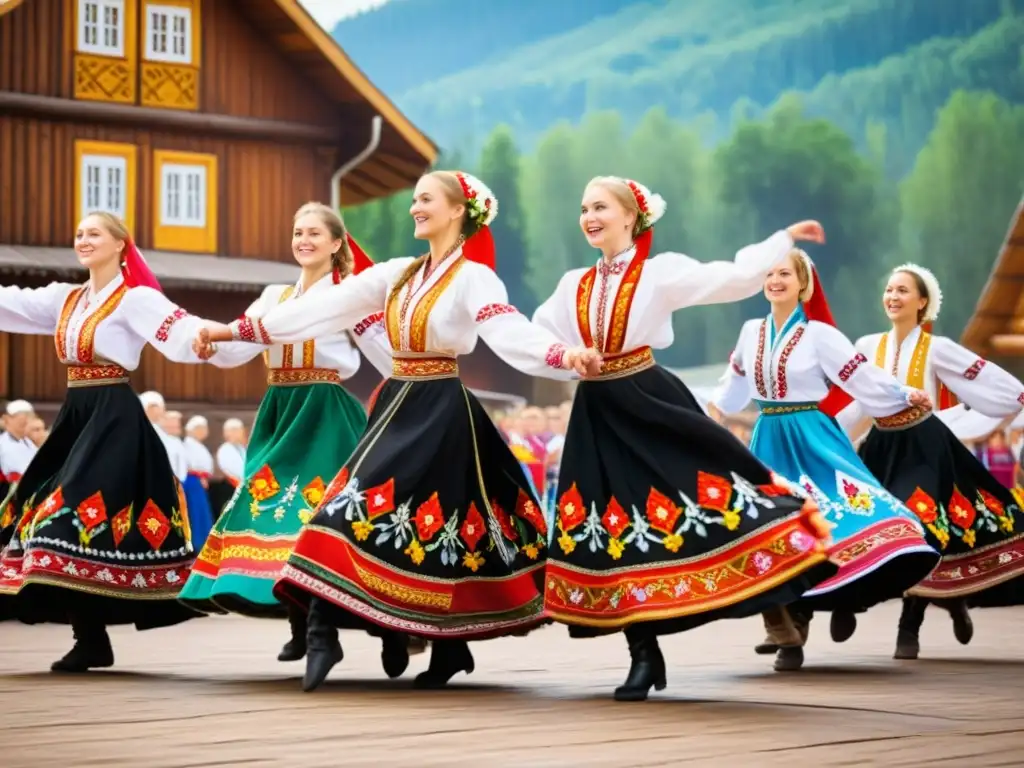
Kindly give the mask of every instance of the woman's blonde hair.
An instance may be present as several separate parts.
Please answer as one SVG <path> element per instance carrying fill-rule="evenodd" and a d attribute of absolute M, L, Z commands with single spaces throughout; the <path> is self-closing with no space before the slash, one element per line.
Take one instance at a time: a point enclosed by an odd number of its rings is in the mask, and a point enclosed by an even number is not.
<path fill-rule="evenodd" d="M 429 177 L 438 181 L 442 187 L 446 198 L 452 205 L 464 204 L 468 202 L 462 185 L 454 171 L 437 170 L 424 174 L 423 178 Z M 403 288 L 419 270 L 429 256 L 429 252 L 416 258 L 400 276 L 389 294 L 388 301 L 396 300 Z M 482 222 L 463 214 L 458 244 L 462 243 L 474 234 L 481 228 Z"/>
<path fill-rule="evenodd" d="M 612 176 L 599 176 L 591 179 L 585 187 L 598 186 L 604 188 L 619 202 L 626 211 L 634 215 L 634 222 L 631 235 L 634 239 L 641 233 L 642 221 L 641 212 L 634 193 L 623 179 Z"/>
<path fill-rule="evenodd" d="M 788 255 L 793 264 L 795 274 L 796 274 L 800 288 L 798 300 L 803 303 L 809 302 L 813 295 L 814 287 L 812 276 L 812 263 L 809 257 L 805 251 L 799 248 L 793 248 Z"/>
<path fill-rule="evenodd" d="M 353 256 L 348 241 L 348 233 L 341 215 L 326 204 L 320 202 L 312 201 L 301 206 L 296 212 L 293 219 L 293 225 L 302 217 L 308 214 L 316 216 L 327 229 L 333 240 L 341 240 L 341 246 L 338 251 L 331 253 L 331 264 L 332 270 L 337 270 L 342 278 L 351 273 L 353 268 Z"/>

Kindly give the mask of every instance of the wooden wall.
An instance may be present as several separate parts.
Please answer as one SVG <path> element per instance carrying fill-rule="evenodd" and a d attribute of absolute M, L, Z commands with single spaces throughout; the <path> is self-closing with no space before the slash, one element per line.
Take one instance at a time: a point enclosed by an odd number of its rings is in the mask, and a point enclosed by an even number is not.
<path fill-rule="evenodd" d="M 75 190 L 74 144 L 76 139 L 125 143 L 138 146 L 135 200 L 135 238 L 142 249 L 152 248 L 155 194 L 152 150 L 161 149 L 209 153 L 218 157 L 218 255 L 290 262 L 291 221 L 297 207 L 310 200 L 328 200 L 335 151 L 327 148 L 226 139 L 117 126 L 78 124 L 24 117 L 0 116 L 0 242 L 42 246 L 59 246 L 71 243 L 79 214 L 74 210 Z"/>

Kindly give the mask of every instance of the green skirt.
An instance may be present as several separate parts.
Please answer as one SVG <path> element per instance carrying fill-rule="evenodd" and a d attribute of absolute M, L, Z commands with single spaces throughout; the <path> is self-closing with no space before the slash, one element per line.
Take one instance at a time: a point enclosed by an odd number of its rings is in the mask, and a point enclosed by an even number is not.
<path fill-rule="evenodd" d="M 311 518 L 325 492 L 325 484 L 347 460 L 367 424 L 366 414 L 358 401 L 341 386 L 330 382 L 298 385 L 273 385 L 268 389 L 254 422 L 246 458 L 245 476 L 213 528 L 178 599 L 190 607 L 209 613 L 236 613 L 259 617 L 285 617 L 287 609 L 273 595 L 272 589 L 290 555 L 301 528 Z"/>

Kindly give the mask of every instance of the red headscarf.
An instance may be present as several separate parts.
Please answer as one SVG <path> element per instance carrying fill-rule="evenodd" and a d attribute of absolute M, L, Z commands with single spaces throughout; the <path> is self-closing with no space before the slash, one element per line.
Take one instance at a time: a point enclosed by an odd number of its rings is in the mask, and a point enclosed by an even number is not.
<path fill-rule="evenodd" d="M 816 268 L 811 264 L 811 276 L 813 288 L 811 297 L 808 301 L 803 303 L 803 310 L 808 321 L 817 321 L 837 328 Z M 830 384 L 829 391 L 819 404 L 819 409 L 827 415 L 834 417 L 852 402 L 853 398 L 844 390 L 834 384 Z"/>
<path fill-rule="evenodd" d="M 353 258 L 352 271 L 353 275 L 358 274 L 362 271 L 374 265 L 374 263 L 350 234 L 346 233 L 346 237 L 347 243 Z M 341 279 L 340 271 L 336 267 L 332 272 L 334 284 L 340 283 Z"/>
<path fill-rule="evenodd" d="M 494 270 L 496 266 L 496 248 L 489 225 L 497 217 L 498 201 L 494 194 L 482 181 L 471 175 L 460 171 L 454 173 L 461 186 L 468 204 L 485 211 L 484 221 L 478 230 L 465 241 L 462 250 L 463 256 L 467 259 L 484 265 Z"/>
<path fill-rule="evenodd" d="M 124 259 L 122 266 L 122 272 L 125 285 L 130 288 L 145 286 L 163 292 L 159 282 L 148 266 L 141 252 L 130 237 L 125 240 L 125 245 L 123 253 Z"/>

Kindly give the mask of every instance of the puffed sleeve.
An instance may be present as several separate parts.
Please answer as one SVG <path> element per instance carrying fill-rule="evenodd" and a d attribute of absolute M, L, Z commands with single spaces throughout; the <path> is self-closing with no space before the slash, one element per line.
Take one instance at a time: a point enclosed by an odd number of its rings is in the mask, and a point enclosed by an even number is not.
<path fill-rule="evenodd" d="M 652 278 L 660 288 L 655 292 L 656 300 L 664 303 L 665 311 L 674 311 L 687 307 L 739 301 L 753 296 L 762 290 L 767 273 L 787 256 L 794 246 L 793 238 L 785 231 L 779 231 L 763 242 L 748 246 L 738 251 L 733 261 L 701 262 L 680 253 L 662 253 L 650 260 L 644 271 L 644 279 Z"/>
<path fill-rule="evenodd" d="M 297 298 L 274 306 L 261 318 L 241 318 L 229 324 L 234 339 L 255 344 L 297 343 L 350 329 L 367 316 L 384 309 L 389 289 L 399 274 L 411 264 L 413 258 L 401 258 L 379 263 L 322 291 L 307 293 Z"/>
<path fill-rule="evenodd" d="M 365 318 L 354 326 L 351 332 L 353 340 L 358 348 L 375 368 L 386 378 L 391 377 L 393 370 L 393 351 L 384 326 L 384 312 L 378 312 Z"/>
<path fill-rule="evenodd" d="M 166 358 L 178 363 L 198 363 L 203 362 L 192 349 L 192 343 L 199 329 L 208 322 L 202 318 L 191 314 L 171 301 L 161 292 L 145 286 L 139 286 L 129 290 L 121 301 L 120 306 L 132 331 L 145 340 Z"/>
<path fill-rule="evenodd" d="M 930 352 L 932 366 L 937 376 L 964 404 L 986 416 L 1000 418 L 1016 415 L 1024 403 L 1024 385 L 1015 377 L 999 366 L 976 355 L 947 337 L 933 337 Z"/>
<path fill-rule="evenodd" d="M 746 322 L 741 329 L 735 349 L 730 355 L 729 362 L 712 396 L 711 401 L 719 410 L 725 413 L 736 413 L 741 411 L 747 406 L 751 399 L 750 383 L 747 376 L 744 358 L 749 336 L 753 325 Z"/>
<path fill-rule="evenodd" d="M 470 262 L 464 270 L 470 276 L 462 284 L 462 297 L 468 308 L 477 332 L 494 352 L 508 364 L 528 375 L 567 380 L 574 378 L 574 372 L 564 369 L 562 365 L 567 346 L 548 330 L 532 322 L 509 303 L 506 288 L 498 276 L 488 267 Z"/>
<path fill-rule="evenodd" d="M 837 329 L 827 324 L 813 321 L 809 324 L 810 335 L 822 369 L 826 377 L 860 403 L 864 413 L 875 418 L 890 416 L 909 407 L 909 396 L 913 389 L 900 384 L 891 374 L 870 363 L 865 355 L 856 349 L 853 343 Z"/>
<path fill-rule="evenodd" d="M 61 310 L 71 290 L 78 287 L 72 284 L 55 282 L 41 288 L 34 289 L 15 286 L 0 286 L 0 331 L 12 333 L 45 335 L 52 334 L 56 331 Z"/>
<path fill-rule="evenodd" d="M 531 320 L 539 326 L 549 331 L 565 343 L 575 345 L 582 343 L 576 313 L 576 292 L 585 270 L 576 269 L 564 274 L 552 295 L 536 309 Z"/>
<path fill-rule="evenodd" d="M 246 364 L 260 355 L 270 345 L 258 345 L 241 342 L 221 342 L 216 345 L 216 352 L 206 361 L 217 367 L 225 369 L 239 367 Z M 266 287 L 260 296 L 245 310 L 244 317 L 260 317 L 266 312 L 265 308 L 270 306 L 274 298 L 279 297 L 283 286 L 277 285 L 271 285 Z"/>

